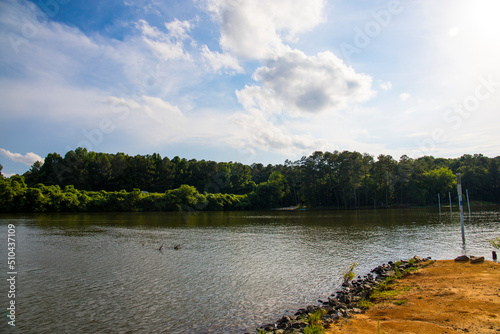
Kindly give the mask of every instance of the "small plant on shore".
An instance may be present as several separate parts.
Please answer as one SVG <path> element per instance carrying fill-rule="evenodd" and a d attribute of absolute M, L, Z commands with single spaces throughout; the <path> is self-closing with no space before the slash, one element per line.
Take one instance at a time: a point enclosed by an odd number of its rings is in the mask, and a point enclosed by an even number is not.
<path fill-rule="evenodd" d="M 323 334 L 325 333 L 324 328 L 321 324 L 321 317 L 327 313 L 327 311 L 323 309 L 319 308 L 314 312 L 308 315 L 307 319 L 305 320 L 308 324 L 308 325 L 304 330 L 304 334 Z"/>
<path fill-rule="evenodd" d="M 309 315 L 306 321 L 307 321 L 309 325 L 314 326 L 312 325 L 317 325 L 320 323 L 322 315 L 326 314 L 326 310 L 319 308 L 319 309 Z"/>
<path fill-rule="evenodd" d="M 490 239 L 489 241 L 491 245 L 495 248 L 500 250 L 500 237 L 498 237 L 494 239 Z"/>
<path fill-rule="evenodd" d="M 380 325 L 380 319 L 377 319 L 377 334 L 383 334 L 386 332 L 381 332 Z"/>
<path fill-rule="evenodd" d="M 353 262 L 350 266 L 348 270 L 343 272 L 343 280 L 342 284 L 346 285 L 355 278 L 356 275 L 354 270 L 357 266 L 358 264 L 357 262 Z"/>
<path fill-rule="evenodd" d="M 323 326 L 315 325 L 311 325 L 304 328 L 304 334 L 324 334 L 325 332 Z"/>
<path fill-rule="evenodd" d="M 395 273 L 394 277 L 395 279 L 399 279 L 403 277 L 403 273 L 396 267 L 395 269 Z"/>
<path fill-rule="evenodd" d="M 408 302 L 408 300 L 404 299 L 402 300 L 400 300 L 394 301 L 394 304 L 399 305 L 399 306 L 404 304 Z"/>
<path fill-rule="evenodd" d="M 375 289 L 370 295 L 370 299 L 387 299 L 391 297 L 395 296 L 399 294 L 399 292 L 395 290 L 384 289 L 384 290 Z"/>
<path fill-rule="evenodd" d="M 363 309 L 367 309 L 372 306 L 373 306 L 373 303 L 367 299 L 366 298 L 362 298 L 359 302 L 358 307 L 359 305 L 359 308 Z"/>

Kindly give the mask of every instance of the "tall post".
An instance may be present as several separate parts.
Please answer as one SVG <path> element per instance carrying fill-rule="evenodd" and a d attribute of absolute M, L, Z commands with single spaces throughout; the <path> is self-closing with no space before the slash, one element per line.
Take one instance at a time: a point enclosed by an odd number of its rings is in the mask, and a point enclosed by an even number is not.
<path fill-rule="evenodd" d="M 466 193 L 468 205 L 469 219 L 470 220 L 471 220 L 471 216 L 470 203 L 469 198 L 468 189 L 466 189 Z"/>
<path fill-rule="evenodd" d="M 449 192 L 449 196 L 450 208 L 450 214 L 452 218 L 452 203 L 451 196 L 451 192 Z"/>
<path fill-rule="evenodd" d="M 441 208 L 440 199 L 440 195 L 438 192 L 438 198 L 439 212 L 440 216 L 441 214 Z"/>
<path fill-rule="evenodd" d="M 459 203 L 460 217 L 461 226 L 462 238 L 463 242 L 465 243 L 464 221 L 463 212 L 463 206 L 462 193 L 461 178 L 460 173 L 457 173 L 457 187 Z"/>

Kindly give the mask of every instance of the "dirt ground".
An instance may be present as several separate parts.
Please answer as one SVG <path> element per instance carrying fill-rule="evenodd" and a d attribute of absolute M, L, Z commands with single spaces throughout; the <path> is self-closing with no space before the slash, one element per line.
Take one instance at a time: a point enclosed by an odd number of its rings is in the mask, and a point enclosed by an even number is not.
<path fill-rule="evenodd" d="M 444 333 L 495 333 L 500 334 L 500 263 L 486 261 L 479 264 L 462 263 L 451 260 L 442 260 L 430 265 L 398 281 L 394 286 L 394 290 L 398 291 L 396 295 L 378 301 L 364 313 L 355 315 L 350 319 L 344 319 L 334 324 L 327 330 L 326 334 L 341 333 L 351 333 L 355 334 L 364 333 L 427 333 L 431 334 Z"/>

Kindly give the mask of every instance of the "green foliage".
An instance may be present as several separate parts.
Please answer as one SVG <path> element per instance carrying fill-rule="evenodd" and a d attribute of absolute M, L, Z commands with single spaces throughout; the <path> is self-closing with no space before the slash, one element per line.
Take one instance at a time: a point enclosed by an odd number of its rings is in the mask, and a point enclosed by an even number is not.
<path fill-rule="evenodd" d="M 497 249 L 500 249 L 500 237 L 497 237 L 497 238 L 489 240 L 489 241 L 491 245 L 492 246 Z"/>
<path fill-rule="evenodd" d="M 400 306 L 408 302 L 408 300 L 404 299 L 400 300 L 398 300 L 393 302 L 394 304 Z"/>
<path fill-rule="evenodd" d="M 79 190 L 72 186 L 67 186 L 63 189 L 57 185 L 51 185 L 37 184 L 32 187 L 27 187 L 22 176 L 14 176 L 8 179 L 0 178 L 0 212 L 56 212 L 117 211 L 177 211 L 214 210 L 237 210 L 249 208 L 248 195 L 216 194 L 200 194 L 193 186 L 183 185 L 176 189 L 170 190 L 163 194 L 142 192 L 139 188 L 128 192 L 124 190 L 116 191 L 91 191 Z"/>
<path fill-rule="evenodd" d="M 305 328 L 304 329 L 304 334 L 324 334 L 325 332 L 323 326 L 317 325 L 310 325 Z"/>
<path fill-rule="evenodd" d="M 308 315 L 307 321 L 310 326 L 311 324 L 311 326 L 320 324 L 321 320 L 321 317 L 326 314 L 326 311 L 323 309 L 319 308 L 314 312 Z"/>
<path fill-rule="evenodd" d="M 326 310 L 319 308 L 314 312 L 308 315 L 306 321 L 309 325 L 305 328 L 304 329 L 304 333 L 315 334 L 321 334 L 325 333 L 324 328 L 321 324 L 321 317 L 325 314 L 327 313 Z"/>
<path fill-rule="evenodd" d="M 88 151 L 82 147 L 61 156 L 56 153 L 47 154 L 43 164 L 37 160 L 23 177 L 15 176 L 10 178 L 0 177 L 0 211 L 31 211 L 36 212 L 59 211 L 111 211 L 218 210 L 263 209 L 298 205 L 303 206 L 348 208 L 412 205 L 436 205 L 438 192 L 445 199 L 448 192 L 456 195 L 456 174 L 461 172 L 463 189 L 468 189 L 471 196 L 475 201 L 499 202 L 500 197 L 500 157 L 488 158 L 480 154 L 463 156 L 455 159 L 436 158 L 429 156 L 413 159 L 403 155 L 398 161 L 388 155 L 380 155 L 376 158 L 366 153 L 343 151 L 323 152 L 317 151 L 296 161 L 285 161 L 285 165 L 270 165 L 254 164 L 250 166 L 234 162 L 219 162 L 200 160 L 162 157 L 158 154 L 129 156 L 123 153 L 109 154 Z M 76 191 L 65 190 L 67 186 L 73 186 Z M 46 188 L 37 185 L 42 183 Z"/>
<path fill-rule="evenodd" d="M 371 307 L 372 305 L 373 307 L 373 303 L 367 299 L 366 298 L 362 298 L 359 302 L 358 306 L 362 309 L 367 309 Z"/>
<path fill-rule="evenodd" d="M 347 271 L 343 271 L 343 284 L 347 284 L 348 283 L 354 279 L 356 275 L 354 270 L 356 266 L 357 268 L 358 263 L 357 262 L 353 262 L 355 263 L 352 263 Z"/>
<path fill-rule="evenodd" d="M 380 325 L 380 319 L 377 319 L 377 332 L 378 334 L 382 334 L 386 332 L 385 331 L 381 332 Z"/>
<path fill-rule="evenodd" d="M 386 299 L 395 296 L 399 294 L 399 292 L 395 290 L 391 290 L 386 287 L 382 288 L 384 289 L 375 289 L 370 295 L 370 299 L 374 300 L 379 299 Z"/>

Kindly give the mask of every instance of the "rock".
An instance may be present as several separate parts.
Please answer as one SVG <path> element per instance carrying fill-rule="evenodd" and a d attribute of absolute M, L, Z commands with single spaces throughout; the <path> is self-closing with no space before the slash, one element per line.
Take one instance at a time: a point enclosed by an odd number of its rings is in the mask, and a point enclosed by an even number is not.
<path fill-rule="evenodd" d="M 299 309 L 295 314 L 295 316 L 300 316 L 305 314 L 308 312 L 304 309 Z"/>
<path fill-rule="evenodd" d="M 347 308 L 347 305 L 343 303 L 339 303 L 336 307 L 336 310 L 339 310 L 343 308 Z"/>
<path fill-rule="evenodd" d="M 272 331 L 276 328 L 275 327 L 273 324 L 270 324 L 266 325 L 263 327 L 265 331 Z"/>
<path fill-rule="evenodd" d="M 308 326 L 308 323 L 302 320 L 298 320 L 300 321 L 297 321 L 292 324 L 292 328 L 295 329 L 302 329 Z"/>
<path fill-rule="evenodd" d="M 333 297 L 329 297 L 328 299 L 329 305 L 334 306 L 336 306 L 338 304 L 338 300 L 337 299 Z"/>
<path fill-rule="evenodd" d="M 470 263 L 476 264 L 474 263 L 480 263 L 484 262 L 484 256 L 479 257 L 471 256 L 470 259 Z"/>
<path fill-rule="evenodd" d="M 423 259 L 420 257 L 416 255 L 412 258 L 416 261 L 414 262 L 418 263 L 423 262 Z"/>
<path fill-rule="evenodd" d="M 314 313 L 318 308 L 317 306 L 307 306 L 307 313 Z"/>
<path fill-rule="evenodd" d="M 343 317 L 348 318 L 352 317 L 351 316 L 348 310 L 346 309 L 341 309 L 340 311 Z"/>
<path fill-rule="evenodd" d="M 352 313 L 357 314 L 363 313 L 363 312 L 361 309 L 357 308 L 353 308 L 352 311 Z"/>
<path fill-rule="evenodd" d="M 461 255 L 463 256 L 460 256 L 454 259 L 455 261 L 460 262 L 465 262 L 469 261 L 469 257 L 465 255 Z"/>
<path fill-rule="evenodd" d="M 391 270 L 387 271 L 382 275 L 389 276 L 387 277 L 393 276 L 395 275 L 395 271 Z"/>

